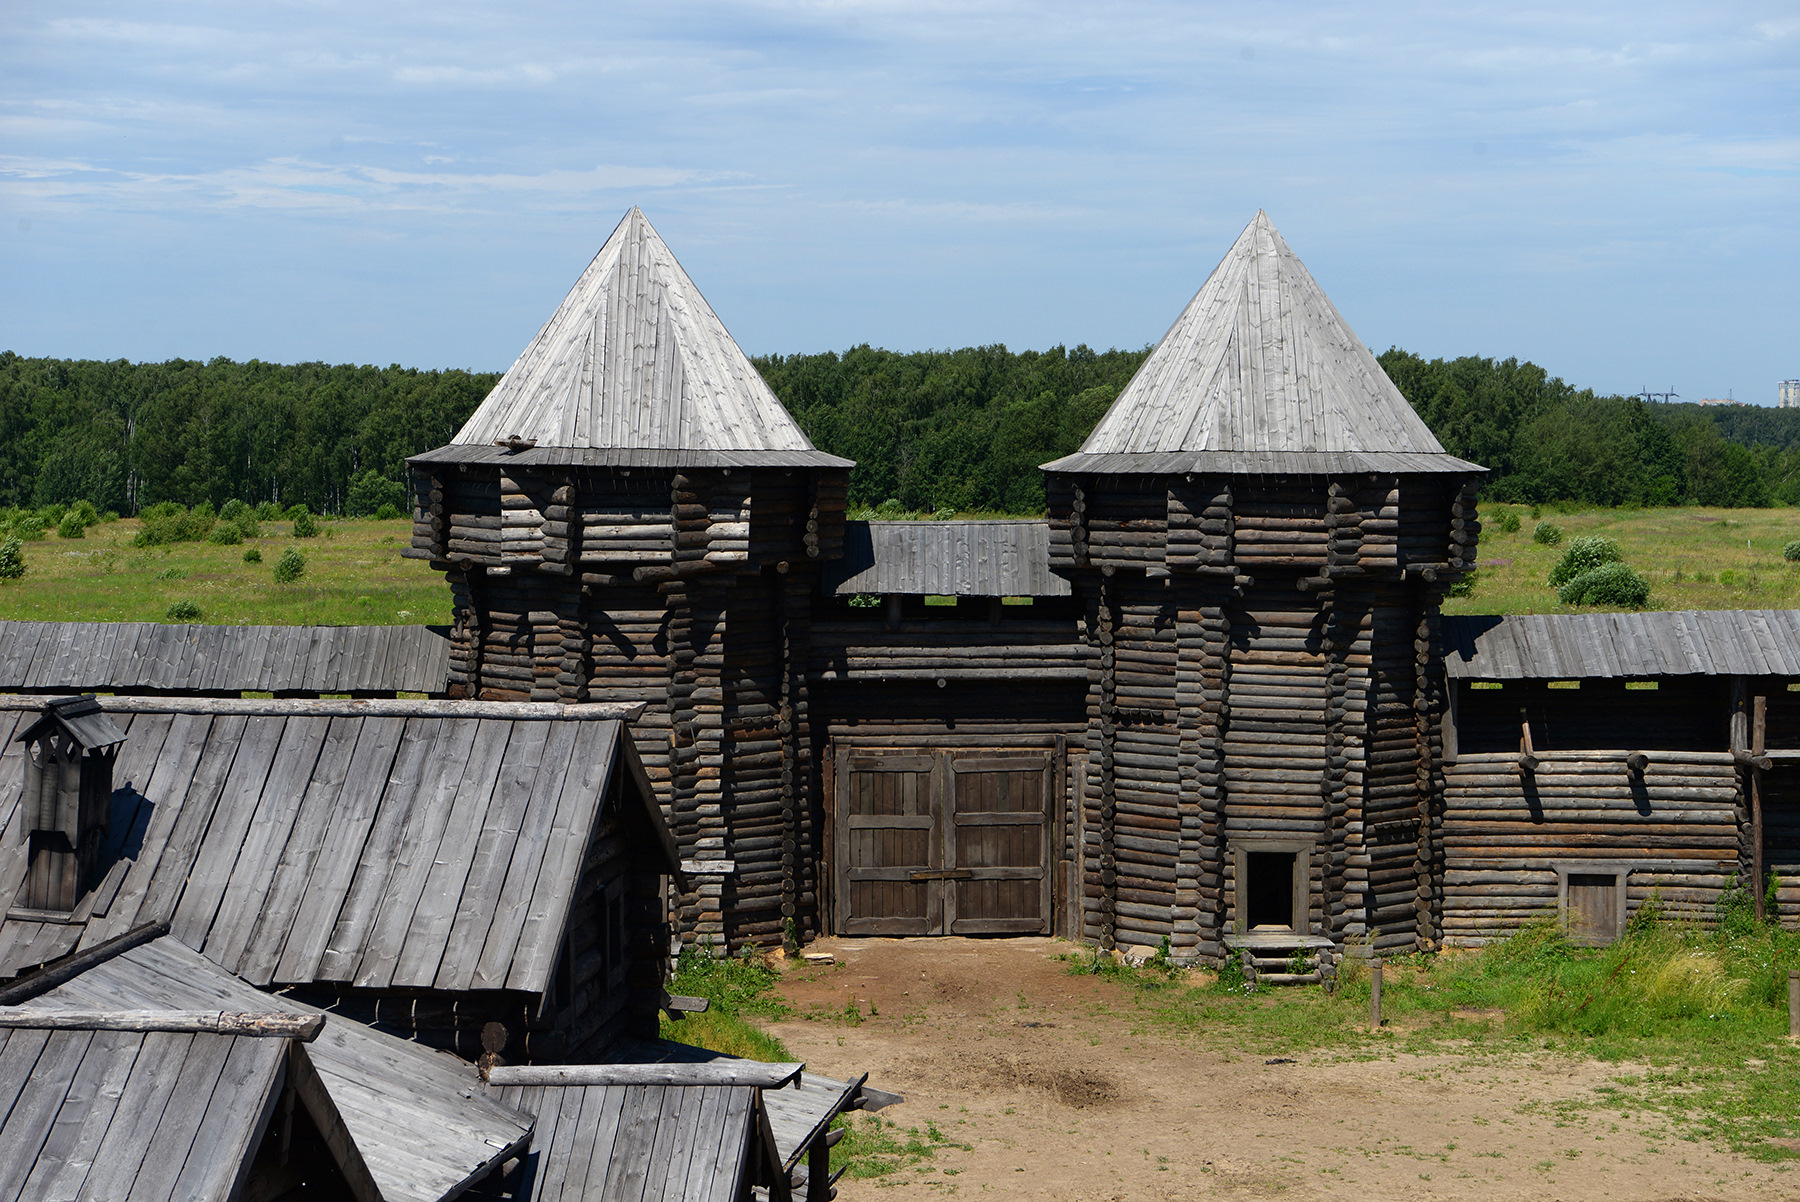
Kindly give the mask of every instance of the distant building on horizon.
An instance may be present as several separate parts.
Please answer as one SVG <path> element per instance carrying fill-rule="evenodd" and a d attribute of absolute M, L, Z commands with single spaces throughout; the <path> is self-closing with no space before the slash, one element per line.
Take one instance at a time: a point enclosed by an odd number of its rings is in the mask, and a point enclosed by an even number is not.
<path fill-rule="evenodd" d="M 1699 400 L 1693 403 L 1704 406 L 1716 406 L 1747 405 L 1749 402 L 1739 402 L 1734 399 L 1729 398 L 1708 398 Z"/>
<path fill-rule="evenodd" d="M 1790 379 L 1779 382 L 1779 391 L 1778 408 L 1800 408 L 1800 379 Z"/>

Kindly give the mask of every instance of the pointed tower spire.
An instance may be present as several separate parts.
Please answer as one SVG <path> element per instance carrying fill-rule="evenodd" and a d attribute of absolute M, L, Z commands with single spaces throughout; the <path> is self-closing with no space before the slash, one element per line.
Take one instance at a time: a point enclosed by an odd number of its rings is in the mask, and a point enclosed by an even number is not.
<path fill-rule="evenodd" d="M 544 326 L 450 443 L 422 461 L 490 458 L 500 443 L 531 461 L 586 464 L 848 466 L 850 462 L 817 451 L 752 365 L 642 212 L 633 206 Z"/>
<path fill-rule="evenodd" d="M 1471 471 L 1477 467 L 1448 455 L 1260 209 L 1076 454 L 1046 465 L 1046 470 L 1092 472 L 1249 471 Z"/>

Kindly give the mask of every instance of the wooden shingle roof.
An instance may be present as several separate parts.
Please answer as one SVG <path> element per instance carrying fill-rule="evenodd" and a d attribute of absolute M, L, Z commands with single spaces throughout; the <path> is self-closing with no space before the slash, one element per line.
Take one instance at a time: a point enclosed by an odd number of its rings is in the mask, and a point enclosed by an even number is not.
<path fill-rule="evenodd" d="M 289 1042 L 281 1039 L 171 1031 L 103 1031 L 0 1028 L 0 1199 L 116 1199 L 228 1201 L 246 1175 L 280 1083 Z"/>
<path fill-rule="evenodd" d="M 1028 520 L 975 520 L 967 521 L 878 521 L 845 523 L 843 558 L 823 564 L 821 585 L 827 592 L 839 595 L 862 594 L 1005 596 L 1067 596 L 1072 592 L 1069 582 L 1050 571 L 1048 522 Z"/>
<path fill-rule="evenodd" d="M 72 692 L 89 690 L 232 694 L 248 691 L 283 693 L 444 693 L 448 674 L 448 639 L 442 629 L 423 626 L 218 626 L 134 623 L 0 621 L 0 690 Z"/>
<path fill-rule="evenodd" d="M 642 212 L 633 206 L 542 329 L 447 447 L 414 458 L 414 463 L 486 461 L 501 453 L 495 441 L 516 438 L 537 444 L 512 459 L 525 464 L 574 462 L 637 466 L 646 452 L 685 465 L 850 466 L 850 461 L 818 452 L 762 379 Z"/>
<path fill-rule="evenodd" d="M 1447 454 L 1261 210 L 1076 453 L 1045 465 L 1045 470 L 1094 473 L 1206 471 L 1247 474 L 1335 474 L 1353 472 L 1482 471 Z"/>
<path fill-rule="evenodd" d="M 384 1202 L 434 1202 L 458 1196 L 520 1150 L 533 1132 L 532 1118 L 486 1093 L 470 1065 L 456 1057 L 331 1014 L 316 1039 L 304 1045 L 305 1060 L 315 1072 L 353 1144 L 357 1169 L 368 1174 Z M 171 937 L 165 937 L 122 953 L 32 1001 L 33 1008 L 270 1011 L 316 1014 L 315 1008 L 252 988 Z M 138 1197 L 130 1190 L 80 1195 L 98 1197 Z M 279 1050 L 284 1040 L 250 1040 Z M 154 1128 L 158 1110 L 148 1115 Z"/>
<path fill-rule="evenodd" d="M 1800 676 L 1800 610 L 1751 610 L 1496 616 L 1466 615 L 1443 618 L 1446 673 L 1452 680 L 1642 678 L 1690 675 Z"/>
<path fill-rule="evenodd" d="M 128 733 L 116 762 L 106 875 L 66 923 L 10 918 L 0 925 L 0 979 L 149 922 L 169 921 L 175 937 L 254 985 L 329 983 L 368 988 L 507 989 L 539 994 L 547 990 L 583 856 L 615 769 L 630 776 L 618 793 L 674 872 L 676 853 L 618 720 L 619 706 L 556 707 L 470 702 L 304 702 L 121 698 L 102 702 Z M 0 887 L 0 901 L 11 901 L 25 877 L 29 848 L 18 830 L 22 748 L 9 735 L 38 716 L 16 697 L 0 707 L 0 788 Z"/>

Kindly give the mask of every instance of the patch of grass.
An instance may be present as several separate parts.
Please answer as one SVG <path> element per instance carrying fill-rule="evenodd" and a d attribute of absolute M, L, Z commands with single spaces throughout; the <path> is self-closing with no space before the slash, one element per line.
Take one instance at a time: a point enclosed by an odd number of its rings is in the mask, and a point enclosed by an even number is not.
<path fill-rule="evenodd" d="M 1669 609 L 1791 608 L 1800 605 L 1800 563 L 1784 558 L 1785 547 L 1800 533 L 1800 516 L 1793 508 L 1727 509 L 1679 507 L 1646 509 L 1570 509 L 1556 517 L 1566 539 L 1594 536 L 1612 539 L 1650 585 L 1649 609 Z M 1443 612 L 1459 614 L 1559 613 L 1621 609 L 1614 605 L 1580 606 L 1561 603 L 1546 582 L 1552 567 L 1562 558 L 1562 548 L 1532 540 L 1531 527 L 1508 533 L 1498 521 L 1485 523 L 1481 536 L 1479 577 L 1471 593 L 1446 600 Z"/>
<path fill-rule="evenodd" d="M 285 531 L 232 546 L 196 540 L 133 548 L 141 522 L 124 519 L 87 527 L 84 540 L 22 540 L 18 562 L 29 571 L 0 588 L 0 618 L 22 620 L 161 622 L 173 602 L 190 598 L 202 609 L 205 622 L 219 624 L 447 624 L 452 620 L 450 592 L 444 578 L 424 562 L 399 556 L 409 540 L 405 525 L 353 519 L 326 523 L 333 538 L 315 538 L 307 544 L 305 577 L 293 584 L 277 585 L 263 556 L 276 561 L 287 542 Z"/>
<path fill-rule="evenodd" d="M 1711 927 L 1678 926 L 1659 921 L 1654 905 L 1639 913 L 1625 937 L 1608 948 L 1577 948 L 1553 922 L 1541 922 L 1477 951 L 1408 956 L 1384 961 L 1383 1032 L 1368 1031 L 1369 972 L 1359 960 L 1344 961 L 1334 994 L 1311 988 L 1243 992 L 1229 988 L 1226 972 L 1212 988 L 1177 988 L 1162 974 L 1117 965 L 1101 973 L 1123 984 L 1146 1021 L 1200 1038 L 1220 1038 L 1252 1056 L 1328 1050 L 1355 1057 L 1399 1052 L 1493 1055 L 1550 1053 L 1653 1066 L 1647 1074 L 1619 1076 L 1574 1109 L 1664 1113 L 1688 1132 L 1768 1162 L 1800 1156 L 1787 1142 L 1800 1140 L 1800 1048 L 1786 1041 L 1786 971 L 1800 965 L 1800 933 L 1752 919 L 1747 892 L 1729 894 Z M 1069 959 L 1085 966 L 1086 952 Z"/>
<path fill-rule="evenodd" d="M 767 1062 L 789 1062 L 794 1058 L 784 1043 L 764 1030 L 757 1020 L 775 1020 L 787 1015 L 789 1008 L 773 990 L 781 976 L 764 956 L 718 959 L 690 947 L 682 952 L 667 989 L 672 994 L 707 998 L 710 1006 L 706 1012 L 686 1015 L 679 1022 L 662 1015 L 660 1031 L 663 1038 L 739 1057 Z"/>
<path fill-rule="evenodd" d="M 939 1150 L 948 1148 L 971 1151 L 971 1145 L 951 1140 L 934 1123 L 902 1129 L 893 1121 L 876 1114 L 842 1115 L 832 1121 L 833 1130 L 842 1127 L 847 1133 L 831 1151 L 833 1172 L 843 1168 L 846 1178 L 861 1179 L 884 1177 L 932 1159 Z"/>

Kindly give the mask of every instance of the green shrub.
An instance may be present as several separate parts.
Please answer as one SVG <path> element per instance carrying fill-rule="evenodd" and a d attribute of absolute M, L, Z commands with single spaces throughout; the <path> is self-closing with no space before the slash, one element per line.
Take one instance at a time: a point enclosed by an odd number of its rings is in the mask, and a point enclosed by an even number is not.
<path fill-rule="evenodd" d="M 191 600 L 179 600 L 171 604 L 166 611 L 166 621 L 180 623 L 187 623 L 198 622 L 201 617 L 201 611 L 197 604 Z"/>
<path fill-rule="evenodd" d="M 1563 536 L 1562 530 L 1554 524 L 1547 522 L 1540 522 L 1534 527 L 1533 542 L 1548 546 L 1555 546 L 1561 543 Z M 1536 507 L 1533 508 L 1533 517 L 1537 512 Z"/>
<path fill-rule="evenodd" d="M 93 504 L 85 500 L 81 500 L 71 506 L 68 513 L 78 515 L 84 527 L 90 527 L 100 523 L 103 519 Z M 69 515 L 65 513 L 65 520 Z"/>
<path fill-rule="evenodd" d="M 1509 534 L 1517 533 L 1521 527 L 1521 521 L 1517 512 L 1508 509 L 1500 515 L 1496 524 L 1500 533 Z"/>
<path fill-rule="evenodd" d="M 1790 562 L 1800 562 L 1800 540 L 1789 541 L 1784 547 L 1782 553 L 1784 559 Z"/>
<path fill-rule="evenodd" d="M 318 534 L 318 525 L 316 519 L 302 507 L 297 507 L 300 511 L 292 517 L 292 533 L 295 538 L 312 538 Z"/>
<path fill-rule="evenodd" d="M 275 521 L 282 520 L 284 516 L 284 511 L 279 505 L 269 500 L 257 506 L 255 510 L 255 516 L 260 521 Z"/>
<path fill-rule="evenodd" d="M 229 522 L 220 522 L 209 532 L 206 542 L 217 545 L 240 545 L 243 541 L 243 535 L 240 529 L 236 524 Z"/>
<path fill-rule="evenodd" d="M 26 566 L 22 551 L 22 543 L 17 536 L 8 536 L 0 545 L 0 579 L 20 579 L 26 574 Z"/>
<path fill-rule="evenodd" d="M 379 521 L 387 521 L 399 519 L 406 516 L 399 507 L 391 503 L 384 503 L 374 512 L 374 518 Z"/>
<path fill-rule="evenodd" d="M 1558 598 L 1563 604 L 1580 605 L 1609 605 L 1630 608 L 1641 608 L 1648 600 L 1650 589 L 1648 582 L 1632 568 L 1624 563 L 1614 562 L 1590 569 L 1565 582 L 1558 591 Z"/>
<path fill-rule="evenodd" d="M 40 507 L 36 512 L 38 517 L 42 519 L 47 529 L 57 527 L 60 523 L 67 510 L 66 506 L 59 504 L 51 504 Z"/>
<path fill-rule="evenodd" d="M 160 581 L 178 580 L 186 578 L 187 574 L 182 568 L 172 566 L 157 573 L 156 579 Z"/>
<path fill-rule="evenodd" d="M 247 510 L 233 522 L 244 539 L 252 539 L 261 537 L 261 528 L 258 520 L 251 511 Z"/>
<path fill-rule="evenodd" d="M 305 559 L 295 547 L 289 546 L 275 565 L 273 578 L 280 583 L 293 583 L 304 575 L 306 568 Z"/>
<path fill-rule="evenodd" d="M 83 521 L 79 513 L 72 509 L 66 513 L 58 524 L 57 531 L 59 537 L 65 539 L 80 539 L 85 537 L 85 531 L 87 523 Z"/>
<path fill-rule="evenodd" d="M 1553 587 L 1559 587 L 1578 576 L 1604 564 L 1622 562 L 1623 558 L 1619 545 L 1613 540 L 1599 536 L 1584 536 L 1571 541 L 1559 561 L 1550 572 L 1547 582 Z"/>
<path fill-rule="evenodd" d="M 1469 571 L 1446 590 L 1446 596 L 1464 598 L 1472 596 L 1477 585 L 1479 576 L 1479 571 Z"/>
<path fill-rule="evenodd" d="M 233 498 L 225 503 L 220 509 L 218 515 L 220 521 L 236 523 L 242 515 L 250 511 L 250 507 L 240 499 Z"/>
<path fill-rule="evenodd" d="M 133 541 L 135 546 L 144 547 L 204 540 L 218 522 L 210 503 L 204 503 L 189 510 L 170 502 L 162 502 L 148 508 L 140 513 L 141 527 Z"/>
<path fill-rule="evenodd" d="M 309 508 L 303 503 L 296 503 L 282 512 L 281 517 L 290 521 L 297 520 L 300 516 L 310 514 Z"/>
<path fill-rule="evenodd" d="M 47 525 L 41 517 L 35 514 L 28 514 L 14 522 L 11 529 L 12 537 L 25 541 L 37 541 L 46 537 Z"/>
<path fill-rule="evenodd" d="M 256 547 L 250 547 L 243 552 L 243 562 L 253 564 L 262 563 L 262 555 L 260 549 Z"/>
<path fill-rule="evenodd" d="M 141 521 L 150 522 L 171 517 L 179 517 L 186 514 L 186 507 L 172 501 L 162 501 L 145 508 L 138 515 Z"/>
<path fill-rule="evenodd" d="M 383 507 L 394 509 L 396 516 L 406 500 L 406 486 L 401 482 L 388 479 L 371 468 L 353 478 L 346 492 L 345 511 L 349 516 L 358 517 L 374 515 L 378 518 Z"/>

